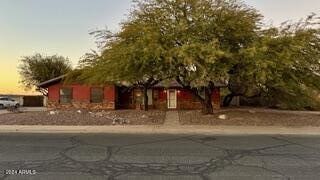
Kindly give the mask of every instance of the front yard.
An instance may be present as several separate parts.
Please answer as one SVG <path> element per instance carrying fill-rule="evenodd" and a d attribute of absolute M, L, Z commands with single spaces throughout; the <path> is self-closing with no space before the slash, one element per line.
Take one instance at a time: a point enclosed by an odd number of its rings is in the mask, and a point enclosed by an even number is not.
<path fill-rule="evenodd" d="M 102 111 L 92 112 L 83 110 L 75 111 L 53 111 L 31 112 L 0 114 L 0 125 L 45 125 L 68 126 L 82 126 L 117 125 L 162 125 L 166 120 L 166 111 L 161 111 L 151 110 L 147 112 L 144 111 L 132 110 Z M 212 115 L 202 115 L 200 111 L 196 110 L 190 111 L 178 111 L 179 117 L 179 121 L 181 125 L 197 125 L 220 126 L 281 126 L 288 127 L 311 126 L 320 127 L 320 113 L 284 111 L 279 111 L 267 109 L 258 110 L 252 109 L 222 109 L 224 110 L 217 111 Z"/>
<path fill-rule="evenodd" d="M 164 123 L 165 115 L 165 111 L 149 111 L 149 112 L 129 110 L 123 110 L 119 111 L 102 111 L 98 112 L 78 111 L 58 111 L 36 112 L 14 113 L 0 115 L 0 125 L 56 125 L 73 126 L 71 125 L 79 126 L 102 125 L 117 125 L 121 124 L 132 125 L 159 125 Z"/>
<path fill-rule="evenodd" d="M 223 126 L 293 126 L 297 127 L 302 126 L 320 126 L 320 114 L 303 112 L 299 113 L 294 112 L 276 111 L 268 110 L 264 111 L 244 110 L 230 109 L 217 112 L 213 115 L 202 115 L 200 111 L 179 111 L 179 116 L 180 124 L 185 125 L 200 125 Z"/>

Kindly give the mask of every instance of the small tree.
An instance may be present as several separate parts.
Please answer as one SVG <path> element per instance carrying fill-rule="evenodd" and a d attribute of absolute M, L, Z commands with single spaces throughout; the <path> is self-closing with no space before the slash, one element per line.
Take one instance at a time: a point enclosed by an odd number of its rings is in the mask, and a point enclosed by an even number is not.
<path fill-rule="evenodd" d="M 243 61 L 235 66 L 230 73 L 231 80 L 229 86 L 231 93 L 225 100 L 225 105 L 228 105 L 233 96 L 256 97 L 262 98 L 266 105 L 289 109 L 296 109 L 315 108 L 320 106 L 315 97 L 320 90 L 320 31 L 318 18 L 314 13 L 305 19 L 295 23 L 283 23 L 281 27 L 273 27 L 260 31 L 259 37 L 252 46 L 242 53 Z"/>
<path fill-rule="evenodd" d="M 47 96 L 47 90 L 36 86 L 40 83 L 62 75 L 64 75 L 72 70 L 72 68 L 68 58 L 56 55 L 50 56 L 44 56 L 40 54 L 36 54 L 31 56 L 26 56 L 21 59 L 21 63 L 18 68 L 19 69 L 19 73 L 21 77 L 21 83 L 28 89 L 32 89 L 30 88 L 36 87 L 36 90 L 40 92 L 45 96 Z"/>

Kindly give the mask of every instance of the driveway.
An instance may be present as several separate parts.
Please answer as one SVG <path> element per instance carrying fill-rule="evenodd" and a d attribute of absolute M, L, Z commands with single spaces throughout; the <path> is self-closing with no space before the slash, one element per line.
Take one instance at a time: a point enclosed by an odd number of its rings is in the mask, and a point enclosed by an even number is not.
<path fill-rule="evenodd" d="M 38 112 L 47 111 L 47 108 L 45 107 L 20 107 L 20 108 L 19 110 L 23 112 Z M 5 109 L 0 109 L 0 115 L 3 114 L 4 114 L 11 113 Z"/>
<path fill-rule="evenodd" d="M 21 107 L 20 110 L 24 112 L 37 112 L 45 111 L 49 110 L 45 107 Z"/>
<path fill-rule="evenodd" d="M 44 179 L 79 180 L 84 179 L 147 180 L 208 180 L 212 179 L 227 180 L 242 180 L 297 179 L 301 180 L 306 179 L 318 179 L 320 175 L 320 136 L 213 136 L 191 135 L 158 135 L 92 134 L 0 134 L 0 173 L 0 178 L 8 180 L 15 179 Z M 14 175 L 5 175 L 6 172 Z M 7 170 L 18 170 L 16 171 L 5 171 Z"/>
<path fill-rule="evenodd" d="M 10 113 L 5 109 L 0 109 L 0 115 Z"/>

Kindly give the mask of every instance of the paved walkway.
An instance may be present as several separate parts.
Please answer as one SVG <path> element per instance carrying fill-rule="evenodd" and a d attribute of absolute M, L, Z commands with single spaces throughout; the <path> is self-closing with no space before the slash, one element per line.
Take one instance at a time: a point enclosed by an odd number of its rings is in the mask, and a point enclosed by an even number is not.
<path fill-rule="evenodd" d="M 178 111 L 167 111 L 166 113 L 166 117 L 165 121 L 164 126 L 178 126 L 180 125 L 179 120 L 179 116 Z"/>

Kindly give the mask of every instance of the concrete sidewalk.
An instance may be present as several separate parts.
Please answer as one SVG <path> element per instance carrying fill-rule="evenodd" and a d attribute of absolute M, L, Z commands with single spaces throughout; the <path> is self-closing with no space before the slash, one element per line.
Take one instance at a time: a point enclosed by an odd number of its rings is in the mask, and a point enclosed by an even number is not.
<path fill-rule="evenodd" d="M 248 112 L 249 111 L 258 112 L 275 113 L 284 114 L 282 113 L 291 114 L 300 114 L 298 115 L 304 114 L 308 115 L 309 114 L 316 115 L 320 115 L 320 111 L 302 111 L 286 110 L 272 109 L 264 108 L 246 107 L 232 107 L 230 108 L 224 108 L 220 110 L 217 111 L 220 112 L 224 112 L 232 110 Z"/>
<path fill-rule="evenodd" d="M 180 126 L 179 120 L 179 116 L 178 111 L 167 111 L 166 114 L 165 123 L 164 121 L 164 126 L 169 127 L 175 127 Z"/>
<path fill-rule="evenodd" d="M 242 126 L 177 126 L 173 127 L 163 126 L 146 126 L 141 126 L 0 126 L 0 133 L 109 133 L 132 134 L 191 134 L 214 135 L 276 135 L 320 135 L 320 127 L 264 127 Z"/>

